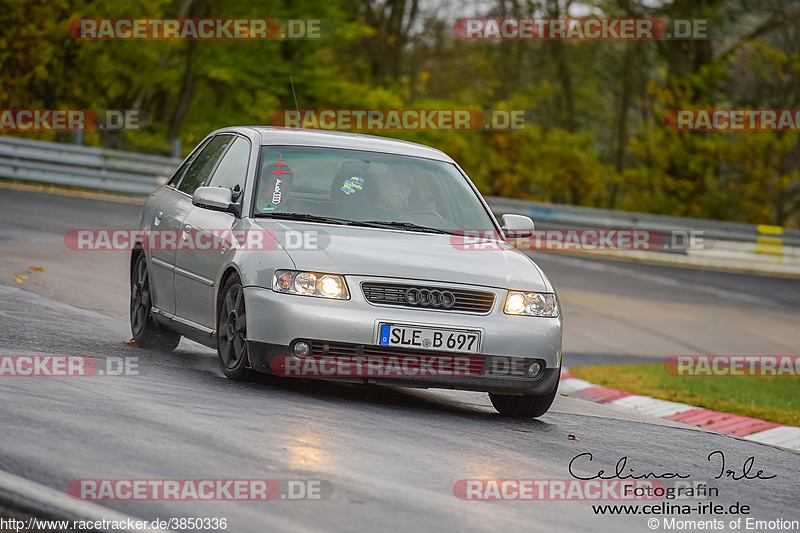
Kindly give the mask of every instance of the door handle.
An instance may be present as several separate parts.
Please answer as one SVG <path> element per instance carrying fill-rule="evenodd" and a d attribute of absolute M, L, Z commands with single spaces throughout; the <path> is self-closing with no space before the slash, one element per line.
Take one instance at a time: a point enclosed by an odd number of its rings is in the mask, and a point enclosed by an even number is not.
<path fill-rule="evenodd" d="M 188 240 L 188 236 L 190 231 L 192 230 L 192 226 L 188 224 L 186 224 L 183 229 L 182 234 L 183 240 Z"/>
<path fill-rule="evenodd" d="M 159 226 L 162 218 L 163 216 L 163 211 L 159 211 L 156 215 L 154 219 L 154 224 L 155 226 Z"/>

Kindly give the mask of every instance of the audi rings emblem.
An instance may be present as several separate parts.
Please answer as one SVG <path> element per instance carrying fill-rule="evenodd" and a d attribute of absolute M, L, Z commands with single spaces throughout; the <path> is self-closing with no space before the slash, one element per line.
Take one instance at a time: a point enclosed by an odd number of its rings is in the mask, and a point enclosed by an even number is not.
<path fill-rule="evenodd" d="M 455 296 L 452 292 L 433 289 L 424 289 L 410 288 L 405 291 L 405 299 L 408 304 L 417 306 L 448 309 L 453 308 L 456 302 Z"/>

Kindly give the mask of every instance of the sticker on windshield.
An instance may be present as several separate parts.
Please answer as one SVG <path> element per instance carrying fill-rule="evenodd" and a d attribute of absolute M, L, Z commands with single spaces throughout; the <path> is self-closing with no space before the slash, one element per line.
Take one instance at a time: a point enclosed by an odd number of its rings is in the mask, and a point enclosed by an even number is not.
<path fill-rule="evenodd" d="M 272 204 L 275 204 L 275 209 L 271 209 L 273 210 L 277 209 L 277 205 L 281 202 L 282 195 L 280 186 L 283 180 L 281 178 L 282 175 L 291 175 L 291 171 L 289 170 L 288 166 L 284 161 L 281 154 L 279 154 L 279 159 L 277 163 L 273 165 L 279 168 L 271 173 L 277 175 L 272 197 Z"/>
<path fill-rule="evenodd" d="M 271 212 L 276 211 L 278 207 L 276 204 L 272 203 L 266 203 L 262 208 L 262 212 Z"/>
<path fill-rule="evenodd" d="M 341 188 L 341 189 L 346 195 L 350 195 L 355 193 L 363 189 L 364 178 L 355 176 L 345 180 Z"/>

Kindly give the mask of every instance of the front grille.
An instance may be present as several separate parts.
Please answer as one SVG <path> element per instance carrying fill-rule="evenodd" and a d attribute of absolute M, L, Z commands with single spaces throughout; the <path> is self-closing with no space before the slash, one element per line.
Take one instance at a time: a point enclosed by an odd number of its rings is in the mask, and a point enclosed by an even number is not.
<path fill-rule="evenodd" d="M 319 340 L 309 340 L 312 356 L 344 357 L 348 358 L 358 356 L 391 356 L 400 357 L 404 356 L 429 357 L 445 356 L 449 357 L 458 356 L 470 356 L 469 370 L 471 376 L 479 376 L 526 379 L 535 381 L 542 377 L 546 364 L 544 360 L 519 357 L 474 355 L 445 352 L 439 352 L 373 345 L 367 345 Z M 542 373 L 535 376 L 529 376 L 526 372 L 532 362 L 539 362 L 542 366 Z"/>
<path fill-rule="evenodd" d="M 363 355 L 363 350 L 359 351 L 359 346 L 355 344 L 343 343 L 332 343 L 315 340 L 310 342 L 311 346 L 311 355 L 318 356 L 325 355 L 340 356 Z"/>
<path fill-rule="evenodd" d="M 364 282 L 361 287 L 367 301 L 374 304 L 406 307 L 439 311 L 456 311 L 485 314 L 491 310 L 495 297 L 495 293 L 451 288 L 370 282 Z M 433 299 L 426 301 L 427 293 L 420 299 L 417 292 L 412 292 L 410 302 L 406 292 L 411 289 L 418 291 L 433 291 Z"/>

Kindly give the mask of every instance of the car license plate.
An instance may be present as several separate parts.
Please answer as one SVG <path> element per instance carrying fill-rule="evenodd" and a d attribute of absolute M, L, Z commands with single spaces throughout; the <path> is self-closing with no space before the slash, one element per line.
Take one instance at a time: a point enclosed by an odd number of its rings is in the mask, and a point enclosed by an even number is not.
<path fill-rule="evenodd" d="M 447 352 L 472 353 L 479 353 L 480 341 L 480 333 L 475 331 L 455 330 L 432 328 L 422 328 L 411 326 L 403 326 L 381 323 L 379 345 L 408 348 Z"/>

